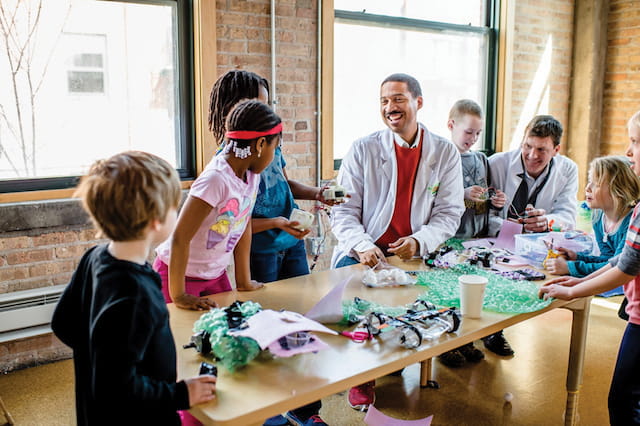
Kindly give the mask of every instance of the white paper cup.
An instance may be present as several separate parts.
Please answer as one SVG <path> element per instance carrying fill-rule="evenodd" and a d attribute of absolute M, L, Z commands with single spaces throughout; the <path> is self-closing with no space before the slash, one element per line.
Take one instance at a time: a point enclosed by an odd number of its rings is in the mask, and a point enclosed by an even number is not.
<path fill-rule="evenodd" d="M 481 316 L 485 290 L 488 281 L 487 278 L 477 275 L 463 275 L 458 278 L 460 293 L 460 308 L 463 316 L 469 318 L 480 318 Z"/>

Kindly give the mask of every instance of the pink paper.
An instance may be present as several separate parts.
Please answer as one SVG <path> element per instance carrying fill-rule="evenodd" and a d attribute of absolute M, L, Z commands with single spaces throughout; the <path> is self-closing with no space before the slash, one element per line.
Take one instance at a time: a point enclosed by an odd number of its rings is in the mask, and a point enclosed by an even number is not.
<path fill-rule="evenodd" d="M 247 321 L 248 327 L 244 329 L 229 331 L 229 335 L 249 337 L 257 341 L 261 349 L 265 349 L 272 343 L 278 340 L 279 338 L 295 332 L 304 331 L 311 331 L 322 332 L 332 334 L 338 333 L 313 320 L 309 319 L 298 313 L 290 311 L 284 311 L 278 312 L 271 310 L 262 310 L 249 318 Z"/>
<path fill-rule="evenodd" d="M 522 233 L 523 228 L 522 224 L 508 220 L 504 220 L 495 243 L 495 248 L 502 248 L 511 251 L 515 251 L 515 235 Z"/>
<path fill-rule="evenodd" d="M 345 287 L 353 277 L 353 274 L 335 286 L 314 306 L 309 310 L 305 316 L 310 319 L 323 323 L 335 323 L 339 322 L 343 319 L 342 300 Z"/>
<path fill-rule="evenodd" d="M 299 354 L 311 352 L 317 352 L 326 349 L 330 346 L 324 342 L 314 335 L 314 341 L 299 347 L 287 349 L 282 348 L 278 340 L 269 345 L 268 350 L 273 354 L 280 357 L 284 358 Z"/>
<path fill-rule="evenodd" d="M 367 425 L 372 426 L 430 426 L 434 415 L 432 415 L 426 418 L 415 420 L 402 420 L 389 417 L 378 410 L 372 405 L 370 405 L 364 420 Z"/>

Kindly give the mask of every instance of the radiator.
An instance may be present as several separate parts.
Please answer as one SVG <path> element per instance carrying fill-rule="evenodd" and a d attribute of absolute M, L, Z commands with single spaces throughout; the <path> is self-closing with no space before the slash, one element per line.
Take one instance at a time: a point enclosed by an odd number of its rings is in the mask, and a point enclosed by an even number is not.
<path fill-rule="evenodd" d="M 59 285 L 29 290 L 0 294 L 0 334 L 6 333 L 10 334 L 20 330 L 36 328 L 41 330 L 43 326 L 47 326 L 50 324 L 55 307 L 66 285 Z"/>

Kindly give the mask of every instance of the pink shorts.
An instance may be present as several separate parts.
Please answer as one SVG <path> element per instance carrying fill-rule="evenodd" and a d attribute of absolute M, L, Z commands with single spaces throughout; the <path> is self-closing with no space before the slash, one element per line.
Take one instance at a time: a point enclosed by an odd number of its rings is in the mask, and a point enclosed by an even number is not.
<path fill-rule="evenodd" d="M 232 290 L 230 281 L 226 272 L 226 271 L 216 278 L 211 280 L 204 280 L 199 278 L 185 277 L 185 293 L 199 297 L 228 291 Z M 153 269 L 160 274 L 162 282 L 162 290 L 166 303 L 171 303 L 172 301 L 168 289 L 168 266 L 162 261 L 157 256 L 153 264 Z"/>

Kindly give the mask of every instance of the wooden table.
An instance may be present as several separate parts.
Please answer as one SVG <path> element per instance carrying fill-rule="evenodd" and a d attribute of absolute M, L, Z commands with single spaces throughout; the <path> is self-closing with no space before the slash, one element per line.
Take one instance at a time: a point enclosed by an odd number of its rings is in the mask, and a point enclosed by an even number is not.
<path fill-rule="evenodd" d="M 513 315 L 484 312 L 481 319 L 464 319 L 457 333 L 446 334 L 436 341 L 427 341 L 415 350 L 406 349 L 395 343 L 386 343 L 376 340 L 358 344 L 345 337 L 319 334 L 331 347 L 316 354 L 305 354 L 286 359 L 261 357 L 232 375 L 223 368 L 219 369 L 216 400 L 193 408 L 190 412 L 207 425 L 241 425 L 260 424 L 267 418 L 301 406 L 393 372 L 415 363 L 422 362 L 421 385 L 425 385 L 430 376 L 431 358 L 440 354 L 556 308 L 567 308 L 573 312 L 569 360 L 566 385 L 567 397 L 565 425 L 575 425 L 579 391 L 581 386 L 590 297 L 567 302 L 557 300 L 545 309 L 531 313 Z M 305 313 L 336 284 L 348 277 L 353 276 L 345 290 L 344 299 L 351 300 L 356 296 L 390 306 L 397 306 L 412 302 L 426 290 L 421 285 L 396 288 L 367 288 L 360 282 L 364 266 L 355 265 L 267 284 L 266 289 L 253 292 L 230 292 L 209 296 L 221 306 L 227 306 L 236 300 L 250 300 L 260 303 L 265 308 L 277 310 L 282 309 Z M 183 349 L 182 345 L 188 343 L 194 323 L 203 312 L 182 310 L 170 304 L 171 327 L 176 341 L 179 380 L 197 375 L 200 362 L 206 360 L 193 349 Z M 420 260 L 405 262 L 390 257 L 390 262 L 407 270 L 426 269 Z"/>

